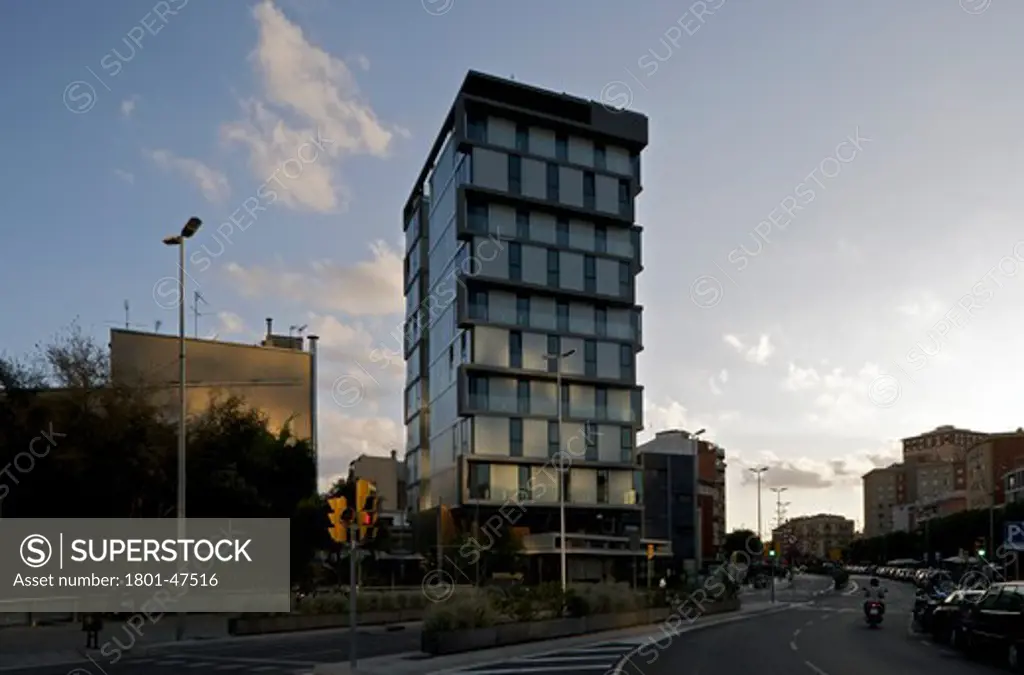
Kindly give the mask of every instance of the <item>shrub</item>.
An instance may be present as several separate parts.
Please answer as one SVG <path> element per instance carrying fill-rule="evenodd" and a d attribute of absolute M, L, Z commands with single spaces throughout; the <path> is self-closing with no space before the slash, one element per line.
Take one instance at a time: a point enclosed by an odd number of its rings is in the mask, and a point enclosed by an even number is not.
<path fill-rule="evenodd" d="M 428 608 L 424 618 L 424 631 L 429 633 L 434 632 L 443 632 L 490 627 L 497 623 L 499 617 L 493 606 L 493 601 L 484 593 L 468 592 L 454 596 L 444 602 L 436 603 Z"/>

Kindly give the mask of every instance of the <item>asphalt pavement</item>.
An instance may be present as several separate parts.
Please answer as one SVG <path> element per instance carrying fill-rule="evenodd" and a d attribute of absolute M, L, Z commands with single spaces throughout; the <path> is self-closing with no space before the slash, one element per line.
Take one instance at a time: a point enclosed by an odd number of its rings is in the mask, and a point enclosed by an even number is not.
<path fill-rule="evenodd" d="M 239 674 L 258 673 L 265 675 L 298 675 L 312 672 L 316 663 L 345 662 L 349 657 L 349 634 L 347 629 L 242 638 L 236 640 L 201 642 L 182 647 L 170 646 L 137 658 L 129 652 L 115 664 L 96 653 L 94 660 L 73 664 L 4 669 L 4 675 L 178 675 L 183 672 L 197 675 L 235 673 Z M 357 653 L 360 659 L 419 650 L 421 629 L 417 626 L 411 626 L 399 631 L 388 631 L 383 628 L 369 628 L 358 632 Z"/>
<path fill-rule="evenodd" d="M 797 672 L 812 675 L 904 675 L 908 673 L 927 673 L 931 675 L 966 675 L 998 672 L 989 666 L 971 661 L 912 632 L 909 625 L 914 594 L 910 585 L 888 582 L 889 594 L 886 617 L 880 629 L 869 629 L 864 622 L 860 589 L 856 586 L 845 592 L 828 592 L 763 620 L 753 619 L 677 636 L 660 636 L 641 646 L 622 667 L 622 675 L 676 675 L 685 670 L 686 675 L 707 675 L 723 673 L 757 673 L 761 675 L 792 675 Z M 865 580 L 854 578 L 859 587 Z"/>

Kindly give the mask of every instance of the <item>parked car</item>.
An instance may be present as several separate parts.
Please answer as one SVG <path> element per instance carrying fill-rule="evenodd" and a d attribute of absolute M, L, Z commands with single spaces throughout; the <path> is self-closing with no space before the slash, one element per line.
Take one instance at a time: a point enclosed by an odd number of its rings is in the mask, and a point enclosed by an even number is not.
<path fill-rule="evenodd" d="M 954 645 L 953 640 L 956 629 L 960 627 L 963 615 L 968 611 L 968 606 L 975 603 L 984 595 L 984 591 L 956 590 L 948 596 L 940 603 L 933 607 L 922 624 L 922 629 L 928 631 L 936 642 Z"/>
<path fill-rule="evenodd" d="M 1009 664 L 1014 671 L 1020 672 L 1024 658 L 1024 593 L 1024 582 L 1006 582 L 994 584 L 988 588 L 977 602 L 965 606 L 967 611 L 962 614 L 960 625 L 953 627 L 953 642 L 971 655 L 992 656 L 997 660 Z"/>

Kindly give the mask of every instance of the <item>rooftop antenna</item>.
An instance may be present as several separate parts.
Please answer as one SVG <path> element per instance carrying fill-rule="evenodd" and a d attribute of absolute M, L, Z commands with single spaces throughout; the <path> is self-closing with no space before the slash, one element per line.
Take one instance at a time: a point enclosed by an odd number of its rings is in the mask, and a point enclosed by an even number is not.
<path fill-rule="evenodd" d="M 125 329 L 128 330 L 130 329 L 130 306 L 129 302 L 126 298 L 123 303 L 123 306 L 125 314 Z"/>
<path fill-rule="evenodd" d="M 302 336 L 308 327 L 307 323 L 300 326 L 296 325 L 291 325 L 289 328 L 289 337 L 293 337 L 296 333 L 300 337 Z"/>
<path fill-rule="evenodd" d="M 160 320 L 156 320 L 154 324 L 154 333 L 159 333 L 160 329 L 162 325 L 162 321 Z"/>
<path fill-rule="evenodd" d="M 209 304 L 198 290 L 194 292 L 193 306 L 194 320 L 194 337 L 198 339 L 199 327 L 199 317 L 204 315 L 199 308 L 199 303 Z"/>
<path fill-rule="evenodd" d="M 131 330 L 133 327 L 137 329 L 144 327 L 144 324 L 132 324 L 130 321 L 130 304 L 128 300 L 123 300 L 124 320 L 123 321 L 106 321 L 105 324 L 112 327 L 119 327 L 123 324 L 125 330 Z"/>

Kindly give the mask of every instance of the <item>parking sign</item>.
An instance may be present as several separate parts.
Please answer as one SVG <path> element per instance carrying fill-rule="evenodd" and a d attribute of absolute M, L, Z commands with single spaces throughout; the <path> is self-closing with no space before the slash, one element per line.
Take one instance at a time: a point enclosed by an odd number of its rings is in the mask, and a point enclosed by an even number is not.
<path fill-rule="evenodd" d="M 1005 547 L 1010 550 L 1019 551 L 1024 551 L 1024 522 L 1018 521 L 1006 522 L 1005 533 Z"/>

